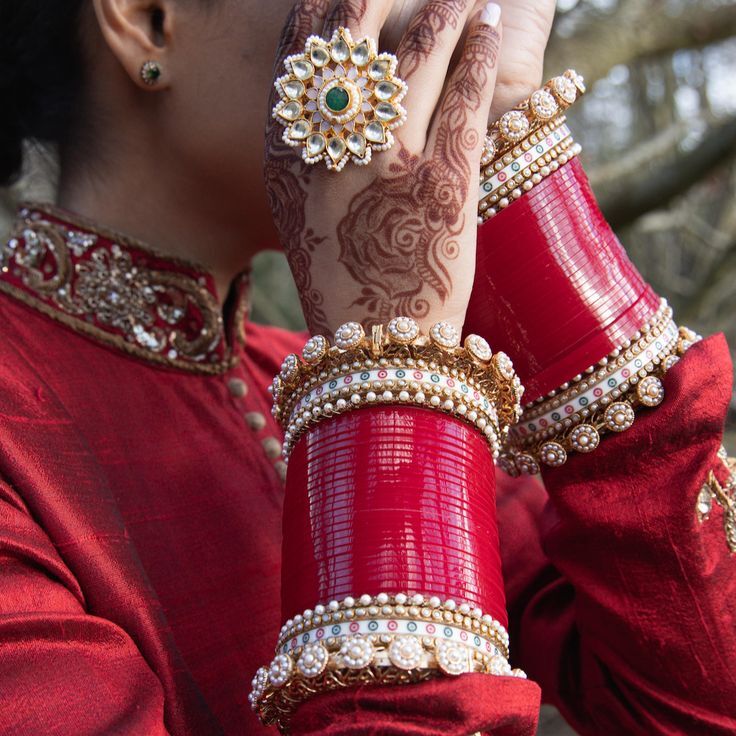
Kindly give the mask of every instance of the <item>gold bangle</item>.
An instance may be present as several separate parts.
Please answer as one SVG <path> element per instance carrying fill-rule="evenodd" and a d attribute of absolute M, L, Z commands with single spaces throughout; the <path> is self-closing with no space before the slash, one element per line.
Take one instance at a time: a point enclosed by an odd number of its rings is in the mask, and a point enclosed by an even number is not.
<path fill-rule="evenodd" d="M 285 431 L 284 453 L 286 458 L 299 438 L 318 422 L 366 405 L 387 404 L 421 405 L 444 412 L 476 427 L 488 440 L 496 458 L 499 450 L 499 443 L 521 415 L 520 401 L 524 391 L 510 360 L 504 353 L 493 354 L 486 340 L 476 335 L 467 336 L 461 348 L 459 332 L 447 322 L 433 325 L 428 335 L 421 335 L 418 324 L 409 317 L 397 317 L 387 325 L 374 327 L 369 338 L 360 324 L 354 322 L 343 325 L 336 331 L 333 345 L 323 336 L 315 336 L 308 341 L 300 357 L 295 354 L 288 355 L 271 387 L 274 399 L 273 414 Z"/>
<path fill-rule="evenodd" d="M 274 659 L 268 667 L 261 667 L 253 679 L 249 702 L 265 725 L 277 725 L 282 733 L 288 733 L 291 717 L 299 704 L 319 693 L 365 684 L 404 684 L 420 682 L 440 676 L 457 676 L 470 672 L 525 678 L 524 671 L 511 668 L 508 661 L 508 635 L 503 625 L 476 608 L 431 596 L 397 594 L 392 596 L 382 593 L 374 597 L 366 595 L 316 606 L 286 623 L 282 630 Z"/>
<path fill-rule="evenodd" d="M 580 154 L 582 148 L 569 136 L 552 147 L 544 149 L 544 153 L 527 167 L 522 168 L 510 179 L 496 189 L 488 191 L 479 203 L 479 224 L 487 221 L 545 180 L 549 176 Z M 517 162 L 513 161 L 512 166 Z"/>
<path fill-rule="evenodd" d="M 503 156 L 541 127 L 558 117 L 576 101 L 586 90 L 583 78 L 571 68 L 563 74 L 552 79 L 522 102 L 514 109 L 506 113 L 489 127 L 485 142 L 482 161 L 484 166 Z"/>
<path fill-rule="evenodd" d="M 644 336 L 622 352 L 616 351 L 615 360 L 604 364 L 602 370 L 569 391 L 526 410 L 520 422 L 511 431 L 499 461 L 499 466 L 512 476 L 539 473 L 542 465 L 557 467 L 564 465 L 572 452 L 587 454 L 597 449 L 604 434 L 625 432 L 635 423 L 637 409 L 657 407 L 665 399 L 662 379 L 667 371 L 676 364 L 687 349 L 701 338 L 686 327 L 677 328 L 671 320 L 671 312 L 664 302 L 666 325 L 651 327 Z M 591 402 L 590 395 L 598 396 Z M 608 385 L 606 394 L 602 387 Z"/>

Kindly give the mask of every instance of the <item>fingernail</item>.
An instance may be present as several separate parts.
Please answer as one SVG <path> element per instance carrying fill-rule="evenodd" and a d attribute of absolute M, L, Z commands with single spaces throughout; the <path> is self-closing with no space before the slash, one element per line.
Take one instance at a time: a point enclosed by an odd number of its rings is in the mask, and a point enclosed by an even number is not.
<path fill-rule="evenodd" d="M 482 23 L 488 25 L 493 28 L 497 27 L 500 21 L 501 15 L 501 7 L 496 3 L 489 1 L 481 12 L 480 21 Z"/>

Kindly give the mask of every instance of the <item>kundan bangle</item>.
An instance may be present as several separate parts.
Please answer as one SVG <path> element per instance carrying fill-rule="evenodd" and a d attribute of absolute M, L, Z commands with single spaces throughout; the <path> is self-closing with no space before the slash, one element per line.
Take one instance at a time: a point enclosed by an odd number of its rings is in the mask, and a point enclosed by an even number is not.
<path fill-rule="evenodd" d="M 519 423 L 510 430 L 507 443 L 499 460 L 499 466 L 512 476 L 540 473 L 541 465 L 552 467 L 563 466 L 572 452 L 587 454 L 597 449 L 603 435 L 609 432 L 619 433 L 627 430 L 634 424 L 637 409 L 657 407 L 664 399 L 663 376 L 700 337 L 685 327 L 678 328 L 672 320 L 672 312 L 663 299 L 662 306 L 653 320 L 628 342 L 602 360 L 546 398 L 526 407 Z"/>
<path fill-rule="evenodd" d="M 508 634 L 500 623 L 477 608 L 432 596 L 398 594 L 393 596 L 382 593 L 374 597 L 367 595 L 318 605 L 286 622 L 282 630 L 275 656 L 269 667 L 260 667 L 253 680 L 249 701 L 265 725 L 278 725 L 282 732 L 287 732 L 290 719 L 297 705 L 317 693 L 363 684 L 391 684 L 419 682 L 441 675 L 455 676 L 471 672 L 526 678 L 523 671 L 511 668 L 508 662 Z"/>
<path fill-rule="evenodd" d="M 487 342 L 477 335 L 469 335 L 461 348 L 459 332 L 449 323 L 438 323 L 431 328 L 429 335 L 421 335 L 418 324 L 409 317 L 397 317 L 386 326 L 375 326 L 369 338 L 359 323 L 348 323 L 337 329 L 332 347 L 324 336 L 315 336 L 308 341 L 300 357 L 294 354 L 288 355 L 271 387 L 274 399 L 273 414 L 285 430 L 284 455 L 287 459 L 297 441 L 311 426 L 332 416 L 366 406 L 382 404 L 408 404 L 442 411 L 475 426 L 487 439 L 495 457 L 508 430 L 520 418 L 523 389 L 510 360 L 504 353 L 493 354 Z"/>
<path fill-rule="evenodd" d="M 521 103 L 513 110 L 506 113 L 489 127 L 484 146 L 482 165 L 486 166 L 504 156 L 533 133 L 558 117 L 576 101 L 586 90 L 583 78 L 573 70 L 568 70 L 562 75 L 554 78 Z"/>
<path fill-rule="evenodd" d="M 531 190 L 581 152 L 581 147 L 573 140 L 563 114 L 585 91 L 584 80 L 573 70 L 568 70 L 565 74 L 554 78 L 511 111 L 505 114 L 488 129 L 482 153 L 478 216 L 480 225 Z"/>

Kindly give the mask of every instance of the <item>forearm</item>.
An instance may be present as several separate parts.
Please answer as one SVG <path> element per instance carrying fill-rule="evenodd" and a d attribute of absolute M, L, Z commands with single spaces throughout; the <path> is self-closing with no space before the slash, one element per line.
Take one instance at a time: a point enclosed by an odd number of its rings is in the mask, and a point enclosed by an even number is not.
<path fill-rule="evenodd" d="M 565 384 L 629 340 L 657 311 L 660 300 L 629 259 L 625 251 L 601 213 L 580 162 L 574 158 L 480 228 L 476 280 L 466 322 L 466 330 L 483 335 L 511 356 L 526 390 L 524 402 L 532 402 Z"/>
<path fill-rule="evenodd" d="M 406 723 L 425 723 L 416 733 L 471 733 L 496 727 L 498 718 L 514 726 L 513 734 L 533 734 L 537 718 L 538 690 L 509 666 L 505 606 L 496 523 L 493 454 L 500 431 L 495 407 L 504 416 L 502 396 L 516 404 L 514 372 L 502 357 L 459 347 L 452 331 L 413 341 L 389 327 L 386 341 L 378 334 L 346 344 L 339 329 L 336 347 L 319 352 L 317 340 L 307 344 L 305 363 L 290 357 L 274 387 L 276 415 L 284 421 L 289 465 L 284 513 L 284 544 L 282 582 L 283 628 L 272 664 L 256 676 L 252 701 L 265 721 L 288 725 L 294 733 L 311 733 L 316 727 L 330 733 L 374 733 L 376 713 L 383 701 L 381 733 L 405 733 Z M 498 693 L 508 700 L 504 707 L 477 708 L 472 693 L 495 691 L 485 680 L 500 681 Z M 355 687 L 387 685 L 378 693 L 355 693 Z M 432 702 L 417 712 L 418 687 Z M 471 673 L 483 674 L 481 686 Z"/>
<path fill-rule="evenodd" d="M 726 510 L 713 501 L 708 520 L 698 513 L 699 494 L 712 470 L 724 486 L 729 475 L 718 455 L 731 387 L 730 361 L 724 340 L 717 336 L 694 347 L 664 379 L 666 399 L 658 409 L 642 414 L 630 431 L 604 439 L 596 452 L 572 457 L 564 467 L 544 471 L 544 479 L 559 521 L 543 538 L 546 554 L 574 588 L 575 602 L 561 667 L 555 671 L 533 651 L 537 636 L 519 636 L 523 662 L 582 733 L 731 734 L 736 727 L 736 686 L 729 657 L 736 649 L 733 625 L 736 582 L 732 547 L 728 543 Z M 528 666 L 527 654 L 539 664 Z"/>
<path fill-rule="evenodd" d="M 730 625 L 736 576 L 723 528 L 726 512 L 714 502 L 711 521 L 701 524 L 695 511 L 701 489 L 713 469 L 725 485 L 728 474 L 717 456 L 731 389 L 731 362 L 720 337 L 699 345 L 677 362 L 695 336 L 678 332 L 656 295 L 633 266 L 601 214 L 578 162 L 568 163 L 480 229 L 479 272 L 467 325 L 509 351 L 528 390 L 525 414 L 511 436 L 504 465 L 513 474 L 542 471 L 552 504 L 543 535 L 544 551 L 567 580 L 551 582 L 529 598 L 518 638 L 523 663 L 582 733 L 732 733 L 736 717 L 734 682 L 721 653 L 736 651 Z M 655 328 L 643 333 L 654 316 Z"/>

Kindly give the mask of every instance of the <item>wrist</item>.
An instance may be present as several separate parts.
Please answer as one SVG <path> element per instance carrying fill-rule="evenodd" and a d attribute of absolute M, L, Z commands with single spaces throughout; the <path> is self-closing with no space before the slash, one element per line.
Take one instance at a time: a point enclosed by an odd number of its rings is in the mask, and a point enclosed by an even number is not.
<path fill-rule="evenodd" d="M 494 458 L 510 424 L 519 419 L 521 388 L 507 356 L 493 353 L 484 339 L 469 335 L 461 348 L 459 332 L 445 322 L 435 325 L 426 336 L 415 321 L 402 316 L 366 335 L 361 325 L 351 322 L 338 329 L 332 345 L 323 335 L 310 338 L 300 356 L 288 355 L 273 385 L 274 415 L 285 429 L 285 456 L 290 460 L 285 499 L 282 581 L 283 626 L 272 665 L 256 674 L 251 702 L 265 723 L 287 724 L 295 705 L 315 693 L 362 682 L 397 684 L 471 672 L 524 676 L 509 667 L 505 603 L 496 518 Z"/>

